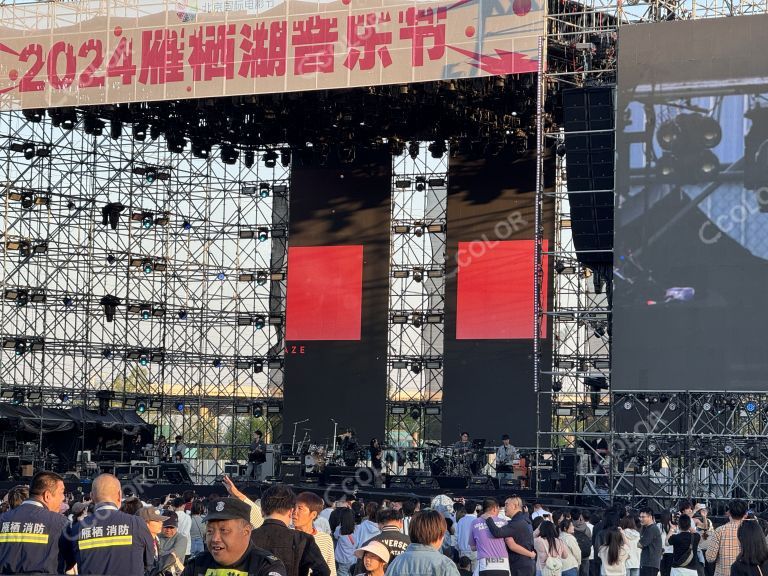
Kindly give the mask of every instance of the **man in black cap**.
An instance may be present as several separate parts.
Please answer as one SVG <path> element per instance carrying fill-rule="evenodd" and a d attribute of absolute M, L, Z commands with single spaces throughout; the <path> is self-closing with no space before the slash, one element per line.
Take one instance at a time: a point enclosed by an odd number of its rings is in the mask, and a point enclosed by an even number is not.
<path fill-rule="evenodd" d="M 285 565 L 288 576 L 306 576 L 311 568 L 312 576 L 330 576 L 330 569 L 326 563 L 317 544 L 311 535 L 289 528 L 293 511 L 296 504 L 296 494 L 286 485 L 273 485 L 264 492 L 261 499 L 261 506 L 265 519 L 263 525 L 251 533 L 251 540 L 254 545 L 269 551 L 279 558 Z"/>
<path fill-rule="evenodd" d="M 167 509 L 164 513 L 164 518 L 162 526 L 162 530 L 158 537 L 159 541 L 159 556 L 173 553 L 182 565 L 186 556 L 187 542 L 187 538 L 178 531 L 178 513 Z"/>
<path fill-rule="evenodd" d="M 251 542 L 250 505 L 235 498 L 224 498 L 209 503 L 207 516 L 205 517 L 207 550 L 196 555 L 187 561 L 182 576 L 202 576 L 209 574 L 225 573 L 240 576 L 288 576 L 284 565 L 279 559 L 268 552 L 254 546 Z"/>
<path fill-rule="evenodd" d="M 0 573 L 7 574 L 35 573 L 46 574 L 60 574 L 71 566 L 71 562 L 65 562 L 64 558 L 67 554 L 66 529 L 68 525 L 67 519 L 59 511 L 64 498 L 64 481 L 59 475 L 52 472 L 39 472 L 33 479 L 30 487 L 29 498 L 3 516 L 0 526 Z"/>

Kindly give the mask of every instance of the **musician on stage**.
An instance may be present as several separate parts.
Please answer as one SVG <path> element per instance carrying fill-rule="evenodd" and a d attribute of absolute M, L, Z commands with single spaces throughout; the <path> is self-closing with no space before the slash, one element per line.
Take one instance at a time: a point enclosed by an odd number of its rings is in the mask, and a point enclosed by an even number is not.
<path fill-rule="evenodd" d="M 380 488 L 382 484 L 382 471 L 383 463 L 382 461 L 383 451 L 377 438 L 373 438 L 370 443 L 370 452 L 371 466 L 374 476 L 374 487 Z"/>
<path fill-rule="evenodd" d="M 357 464 L 359 447 L 355 432 L 353 428 L 349 428 L 339 437 L 340 441 L 340 445 L 342 452 L 342 456 L 346 466 L 354 466 Z"/>
<path fill-rule="evenodd" d="M 510 438 L 508 434 L 504 434 L 502 437 L 502 445 L 497 448 L 496 453 L 496 466 L 497 478 L 501 481 L 513 478 L 512 469 L 513 461 L 518 460 L 519 456 L 517 449 L 510 443 Z"/>
<path fill-rule="evenodd" d="M 460 440 L 453 444 L 453 449 L 460 453 L 464 453 L 468 452 L 472 450 L 472 444 L 469 438 L 469 432 L 461 432 Z"/>
<path fill-rule="evenodd" d="M 167 462 L 169 459 L 170 451 L 168 443 L 166 438 L 164 435 L 160 435 L 156 443 L 156 448 L 157 452 L 160 462 Z"/>
<path fill-rule="evenodd" d="M 258 429 L 254 434 L 254 438 L 249 450 L 249 471 L 248 475 L 253 479 L 257 481 L 262 480 L 262 466 L 266 461 L 266 445 L 263 439 L 263 433 Z"/>

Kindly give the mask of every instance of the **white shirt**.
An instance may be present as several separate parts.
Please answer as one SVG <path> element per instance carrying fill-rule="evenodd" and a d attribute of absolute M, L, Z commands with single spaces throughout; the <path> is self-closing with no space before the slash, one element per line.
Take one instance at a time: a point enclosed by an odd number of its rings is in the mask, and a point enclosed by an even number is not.
<path fill-rule="evenodd" d="M 189 555 L 191 551 L 191 529 L 192 521 L 189 515 L 187 515 L 185 511 L 181 510 L 176 512 L 178 520 L 178 532 L 183 535 L 187 538 L 187 544 L 186 555 Z"/>
<path fill-rule="evenodd" d="M 460 552 L 469 552 L 471 549 L 470 540 L 472 524 L 478 517 L 474 514 L 466 514 L 455 524 L 456 546 Z"/>
<path fill-rule="evenodd" d="M 590 533 L 590 538 L 594 533 L 594 525 L 588 522 L 584 522 L 589 529 Z M 590 554 L 589 559 L 592 560 L 594 559 L 594 547 L 593 545 L 590 549 Z"/>
<path fill-rule="evenodd" d="M 319 514 L 317 519 L 323 519 L 327 522 L 329 522 L 330 517 L 334 509 L 335 508 L 329 507 L 327 507 L 322 510 Z"/>
<path fill-rule="evenodd" d="M 531 514 L 531 520 L 533 521 L 535 518 L 546 515 L 550 515 L 551 517 L 551 513 L 543 508 L 540 509 L 535 511 Z"/>
<path fill-rule="evenodd" d="M 326 533 L 330 535 L 331 533 L 330 525 L 328 519 L 322 516 L 318 516 L 313 523 L 315 530 Z"/>

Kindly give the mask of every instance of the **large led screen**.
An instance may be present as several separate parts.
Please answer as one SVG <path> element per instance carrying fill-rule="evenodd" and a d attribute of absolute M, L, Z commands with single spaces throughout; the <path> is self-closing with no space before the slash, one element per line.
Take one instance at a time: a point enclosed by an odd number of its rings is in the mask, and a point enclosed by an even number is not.
<path fill-rule="evenodd" d="M 754 47 L 768 45 L 768 16 L 751 16 L 716 20 L 665 23 L 622 28 L 619 39 L 619 66 L 617 138 L 612 386 L 616 390 L 765 390 L 768 382 L 768 356 L 765 343 L 768 320 L 768 76 L 764 58 L 755 56 Z"/>

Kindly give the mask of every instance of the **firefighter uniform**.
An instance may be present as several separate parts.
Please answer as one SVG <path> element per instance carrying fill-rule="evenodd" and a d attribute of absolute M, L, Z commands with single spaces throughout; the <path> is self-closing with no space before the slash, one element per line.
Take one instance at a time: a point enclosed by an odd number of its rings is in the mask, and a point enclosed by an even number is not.
<path fill-rule="evenodd" d="M 138 516 L 122 513 L 115 504 L 103 502 L 96 505 L 92 514 L 72 526 L 70 535 L 72 543 L 70 549 L 77 566 L 79 575 L 141 576 L 155 564 L 155 546 L 151 535 L 144 521 Z"/>
<path fill-rule="evenodd" d="M 50 511 L 40 502 L 30 499 L 3 515 L 0 524 L 0 573 L 5 574 L 37 573 L 44 574 L 62 574 L 69 567 L 65 561 L 68 543 L 66 537 L 68 522 L 65 516 Z"/>

